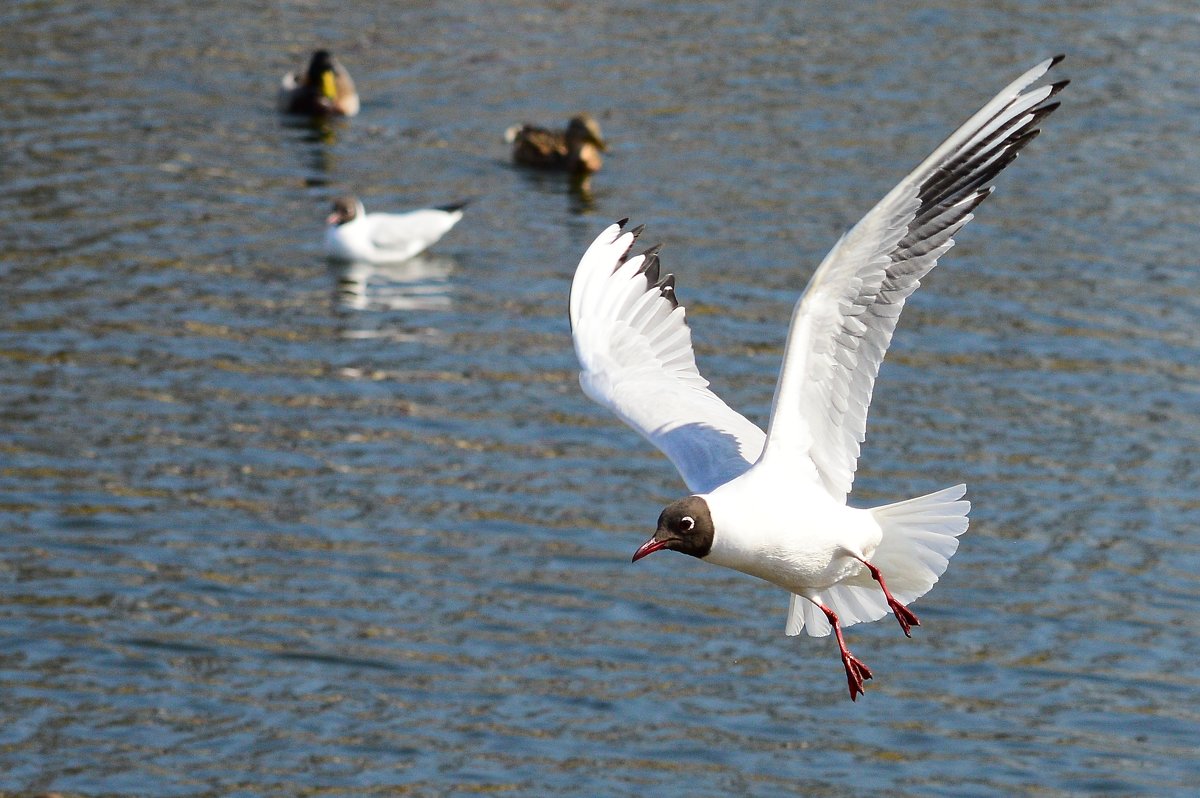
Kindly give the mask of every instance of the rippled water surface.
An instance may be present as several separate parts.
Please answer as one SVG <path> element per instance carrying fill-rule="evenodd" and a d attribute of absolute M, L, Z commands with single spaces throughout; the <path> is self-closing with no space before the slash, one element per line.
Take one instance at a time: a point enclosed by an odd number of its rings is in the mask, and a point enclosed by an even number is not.
<path fill-rule="evenodd" d="M 212 796 L 251 795 L 1186 795 L 1200 780 L 1200 342 L 1200 222 L 1200 17 L 1192 2 L 943 4 L 693 3 L 98 3 L 9 0 L 0 11 L 0 180 L 0 793 L 13 794 Z M 877 504 L 967 481 L 973 524 L 944 580 L 916 606 L 925 624 L 907 641 L 890 621 L 851 629 L 849 642 L 877 676 L 852 705 L 831 640 L 784 637 L 785 596 L 762 583 L 669 553 L 630 566 L 629 556 L 681 485 L 667 462 L 579 392 L 565 314 L 568 281 L 582 248 L 612 219 L 647 223 L 690 311 L 701 367 L 731 404 L 764 423 L 791 303 L 831 242 L 960 121 L 1027 65 L 1064 50 L 1065 102 L 909 307 L 881 375 L 853 500 Z M 473 198 L 465 219 L 426 257 L 390 268 L 333 268 L 322 258 L 321 225 L 330 198 L 350 190 L 383 211 Z M 514 121 L 560 122 L 582 107 L 598 116 L 612 147 L 588 195 L 509 166 L 501 132 Z M 360 117 L 318 131 L 277 117 L 273 85 L 317 44 L 331 47 L 355 74 L 364 102 Z"/>

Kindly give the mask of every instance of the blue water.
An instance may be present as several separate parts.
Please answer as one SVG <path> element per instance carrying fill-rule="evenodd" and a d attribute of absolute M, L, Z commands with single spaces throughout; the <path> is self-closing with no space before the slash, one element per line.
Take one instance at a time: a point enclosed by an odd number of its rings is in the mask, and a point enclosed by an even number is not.
<path fill-rule="evenodd" d="M 1200 342 L 1200 222 L 1200 17 L 1192 3 L 1139 1 L 1115 8 L 1021 2 L 958 12 L 940 4 L 692 3 L 433 4 L 71 3 L 12 0 L 0 10 L 0 180 L 0 793 L 82 796 L 417 795 L 1186 795 L 1200 780 Z M 731 404 L 764 423 L 792 302 L 830 244 L 962 119 L 1025 67 L 1063 51 L 1064 102 L 908 307 L 879 380 L 853 501 L 880 504 L 965 480 L 974 504 L 971 528 L 943 581 L 915 607 L 924 624 L 908 641 L 891 622 L 851 628 L 848 642 L 877 675 L 853 705 L 831 640 L 784 637 L 784 595 L 746 577 L 672 554 L 627 561 L 681 485 L 670 464 L 579 392 L 565 314 L 569 278 L 584 247 L 616 217 L 646 223 L 689 308 L 701 369 Z M 465 219 L 427 257 L 390 269 L 334 268 L 323 260 L 320 228 L 330 198 L 350 190 L 381 211 L 473 198 Z M 509 166 L 501 133 L 516 121 L 558 123 L 584 107 L 598 117 L 612 147 L 587 196 Z M 274 114 L 274 84 L 316 45 L 329 46 L 353 72 L 365 102 L 360 117 L 317 131 Z"/>

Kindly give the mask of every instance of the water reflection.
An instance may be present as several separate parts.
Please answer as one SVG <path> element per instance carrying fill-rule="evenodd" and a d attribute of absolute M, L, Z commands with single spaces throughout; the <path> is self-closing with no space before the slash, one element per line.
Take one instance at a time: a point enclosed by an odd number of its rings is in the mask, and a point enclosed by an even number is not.
<path fill-rule="evenodd" d="M 592 182 L 594 175 L 566 175 L 562 173 L 528 169 L 520 167 L 512 167 L 519 171 L 529 190 L 552 195 L 566 195 L 568 211 L 574 215 L 582 215 L 594 209 L 595 199 Z"/>
<path fill-rule="evenodd" d="M 581 175 L 579 176 L 571 176 L 568 181 L 568 194 L 571 201 L 569 207 L 573 214 L 580 215 L 592 210 L 594 203 L 594 195 L 592 189 L 592 175 Z"/>
<path fill-rule="evenodd" d="M 283 125 L 295 139 L 300 149 L 298 155 L 308 171 L 304 183 L 309 186 L 325 186 L 330 182 L 327 176 L 333 173 L 336 163 L 336 158 L 333 148 L 337 141 L 338 129 L 346 122 L 340 118 L 317 117 L 305 117 L 288 114 L 281 119 Z"/>
<path fill-rule="evenodd" d="M 280 116 L 284 127 L 299 132 L 301 142 L 328 145 L 336 144 L 338 130 L 345 122 L 342 118 L 318 116 L 309 117 L 292 114 Z"/>
<path fill-rule="evenodd" d="M 333 266 L 336 273 L 336 299 L 341 306 L 355 310 L 446 310 L 452 305 L 450 275 L 457 265 L 453 258 L 444 255 L 426 253 L 399 263 L 381 264 L 355 262 Z"/>

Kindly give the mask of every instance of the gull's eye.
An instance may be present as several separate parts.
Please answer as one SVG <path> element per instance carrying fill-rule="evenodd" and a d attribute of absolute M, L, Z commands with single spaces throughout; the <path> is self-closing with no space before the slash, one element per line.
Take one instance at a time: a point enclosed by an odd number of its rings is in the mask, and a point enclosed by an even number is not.
<path fill-rule="evenodd" d="M 694 528 L 695 524 L 694 519 L 689 516 L 684 516 L 680 521 L 679 525 L 681 530 L 684 532 L 689 532 Z"/>

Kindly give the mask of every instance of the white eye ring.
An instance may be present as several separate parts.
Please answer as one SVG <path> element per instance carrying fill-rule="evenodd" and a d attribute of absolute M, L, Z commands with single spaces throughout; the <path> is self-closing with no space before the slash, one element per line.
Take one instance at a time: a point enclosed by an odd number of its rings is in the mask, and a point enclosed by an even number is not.
<path fill-rule="evenodd" d="M 680 527 L 683 532 L 690 532 L 694 528 L 695 524 L 694 519 L 689 516 L 684 516 L 680 521 Z"/>

